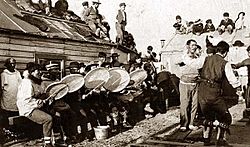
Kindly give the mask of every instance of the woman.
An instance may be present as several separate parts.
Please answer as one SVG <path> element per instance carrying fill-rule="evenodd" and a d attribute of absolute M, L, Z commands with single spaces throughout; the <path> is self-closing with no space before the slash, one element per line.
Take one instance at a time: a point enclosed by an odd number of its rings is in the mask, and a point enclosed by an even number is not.
<path fill-rule="evenodd" d="M 44 140 L 45 146 L 52 146 L 51 143 L 52 123 L 52 117 L 48 114 L 44 112 L 41 108 L 44 107 L 47 101 L 47 96 L 43 93 L 44 89 L 41 85 L 42 79 L 41 81 L 41 76 L 40 65 L 34 63 L 27 68 L 29 74 L 27 78 L 22 79 L 21 83 L 18 89 L 17 98 L 17 105 L 19 112 L 20 116 L 24 116 L 36 123 L 43 125 L 43 130 Z M 49 97 L 54 97 L 54 95 L 53 95 Z"/>

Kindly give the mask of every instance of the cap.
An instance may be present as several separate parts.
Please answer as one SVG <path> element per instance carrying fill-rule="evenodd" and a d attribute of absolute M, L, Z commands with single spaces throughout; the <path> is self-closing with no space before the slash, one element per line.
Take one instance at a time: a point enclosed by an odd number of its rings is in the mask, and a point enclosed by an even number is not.
<path fill-rule="evenodd" d="M 225 17 L 229 17 L 229 13 L 227 12 L 226 12 L 222 15 Z"/>
<path fill-rule="evenodd" d="M 178 15 L 177 14 L 176 19 L 181 19 L 181 17 L 182 16 Z"/>
<path fill-rule="evenodd" d="M 96 4 L 101 4 L 99 0 L 92 0 L 92 2 L 93 4 L 98 3 Z"/>
<path fill-rule="evenodd" d="M 98 57 L 106 57 L 107 56 L 106 53 L 102 52 L 99 52 Z"/>
<path fill-rule="evenodd" d="M 206 20 L 206 23 L 212 23 L 212 21 L 213 20 L 210 19 Z"/>
<path fill-rule="evenodd" d="M 153 47 L 152 46 L 148 46 L 147 49 L 148 50 L 152 51 L 153 49 Z"/>
<path fill-rule="evenodd" d="M 78 68 L 79 69 L 80 68 L 79 63 L 74 61 L 75 62 L 71 62 L 68 68 Z"/>
<path fill-rule="evenodd" d="M 120 3 L 119 6 L 121 7 L 122 6 L 126 6 L 126 4 L 124 3 Z"/>
<path fill-rule="evenodd" d="M 88 1 L 84 1 L 82 4 L 82 6 L 88 6 L 88 4 L 89 6 Z"/>
<path fill-rule="evenodd" d="M 114 53 L 110 56 L 113 57 L 118 57 L 120 55 L 118 53 Z"/>

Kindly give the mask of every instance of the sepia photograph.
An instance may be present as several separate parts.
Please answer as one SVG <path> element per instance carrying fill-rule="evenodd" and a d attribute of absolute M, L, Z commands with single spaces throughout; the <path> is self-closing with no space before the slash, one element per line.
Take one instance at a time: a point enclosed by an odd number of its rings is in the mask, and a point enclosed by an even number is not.
<path fill-rule="evenodd" d="M 219 147 L 250 147 L 250 18 L 250 0 L 112 0 L 0 0 L 0 147 L 171 147 L 200 147 L 204 146 Z"/>

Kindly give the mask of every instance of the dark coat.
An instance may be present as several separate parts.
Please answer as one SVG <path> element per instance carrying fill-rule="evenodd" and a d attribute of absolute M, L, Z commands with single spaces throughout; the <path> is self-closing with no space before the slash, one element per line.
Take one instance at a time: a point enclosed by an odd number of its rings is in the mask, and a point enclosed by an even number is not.
<path fill-rule="evenodd" d="M 126 26 L 127 23 L 126 12 L 124 12 L 124 15 L 123 15 L 121 10 L 118 10 L 118 14 L 117 15 L 116 18 L 119 24 L 122 24 L 122 25 Z M 125 15 L 125 16 L 124 15 Z M 124 18 L 125 17 L 125 18 Z"/>
<path fill-rule="evenodd" d="M 228 21 L 225 21 L 224 19 L 222 20 L 221 21 L 219 26 L 220 28 L 223 24 L 226 28 L 229 24 L 230 25 L 234 28 L 233 29 L 235 28 L 235 24 L 232 19 L 228 19 Z"/>

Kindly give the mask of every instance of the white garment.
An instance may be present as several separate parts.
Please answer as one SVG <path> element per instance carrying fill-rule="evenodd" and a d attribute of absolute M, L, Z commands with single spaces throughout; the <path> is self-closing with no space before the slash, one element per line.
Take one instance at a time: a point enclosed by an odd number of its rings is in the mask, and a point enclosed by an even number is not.
<path fill-rule="evenodd" d="M 23 79 L 21 83 L 18 88 L 17 99 L 17 105 L 19 112 L 20 116 L 29 116 L 29 115 L 34 109 L 39 108 L 41 103 L 43 103 L 42 100 L 31 97 L 39 92 L 39 90 L 35 88 L 36 87 L 32 85 L 32 81 L 29 79 Z"/>
<path fill-rule="evenodd" d="M 10 72 L 9 70 L 5 69 L 1 74 L 1 80 L 2 96 L 0 100 L 1 100 L 1 108 L 5 110 L 12 111 L 18 111 L 16 104 L 16 99 L 17 95 L 18 87 L 21 82 L 21 78 L 22 79 L 19 71 L 15 70 L 14 72 Z"/>

